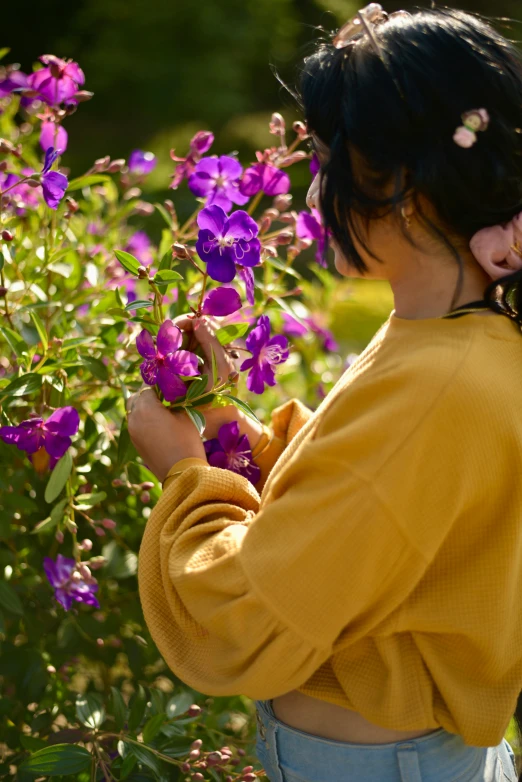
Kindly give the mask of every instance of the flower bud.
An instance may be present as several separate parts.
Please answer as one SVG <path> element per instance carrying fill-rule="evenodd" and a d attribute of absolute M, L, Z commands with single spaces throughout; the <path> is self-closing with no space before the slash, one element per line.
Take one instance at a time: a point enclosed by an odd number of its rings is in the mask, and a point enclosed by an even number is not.
<path fill-rule="evenodd" d="M 101 638 L 97 638 L 96 641 L 97 645 L 101 647 L 104 646 L 104 640 Z"/>
<path fill-rule="evenodd" d="M 0 138 L 0 152 L 8 153 L 13 151 L 14 147 L 12 143 L 6 139 Z"/>
<path fill-rule="evenodd" d="M 125 159 L 117 159 L 109 163 L 107 170 L 108 173 L 116 173 L 121 172 L 125 165 Z"/>
<path fill-rule="evenodd" d="M 114 478 L 111 485 L 114 487 L 120 487 L 125 485 L 124 481 L 118 478 L 115 479 Z"/>
<path fill-rule="evenodd" d="M 285 121 L 283 117 L 280 113 L 276 112 L 272 114 L 271 120 L 269 124 L 269 129 L 270 133 L 279 136 L 283 136 L 285 132 Z"/>
<path fill-rule="evenodd" d="M 64 539 L 64 535 L 62 531 L 61 530 L 57 530 L 55 534 L 55 538 L 60 544 L 63 543 Z"/>
<path fill-rule="evenodd" d="M 233 758 L 229 761 L 230 765 L 235 766 L 239 765 L 241 761 L 240 760 L 239 758 Z M 238 751 L 239 753 L 239 750 Z"/>
<path fill-rule="evenodd" d="M 189 756 L 190 759 L 194 760 L 200 757 L 200 753 L 199 749 L 194 749 L 190 751 Z"/>
<path fill-rule="evenodd" d="M 24 185 L 25 184 L 34 189 L 35 188 L 40 186 L 40 181 L 36 179 L 32 178 L 25 181 Z"/>
<path fill-rule="evenodd" d="M 297 222 L 298 216 L 297 212 L 293 211 L 289 211 L 281 214 L 280 221 L 290 225 L 295 226 Z"/>
<path fill-rule="evenodd" d="M 104 537 L 106 535 L 105 530 L 99 527 L 95 527 L 95 534 L 100 537 Z"/>
<path fill-rule="evenodd" d="M 7 161 L 5 160 L 4 160 L 0 162 L 0 172 L 4 172 L 7 169 L 8 165 Z"/>
<path fill-rule="evenodd" d="M 195 781 L 193 782 L 204 782 L 204 775 L 199 772 L 195 772 L 197 773 L 192 774 L 191 779 Z"/>
<path fill-rule="evenodd" d="M 293 232 L 288 230 L 284 230 L 277 235 L 276 239 L 277 245 L 287 245 L 292 241 L 293 237 Z"/>
<path fill-rule="evenodd" d="M 228 379 L 230 382 L 234 383 L 238 382 L 239 378 L 239 373 L 236 371 L 234 371 L 230 373 L 229 372 Z"/>
<path fill-rule="evenodd" d="M 227 746 L 225 746 L 220 749 L 220 753 L 231 756 L 232 754 L 232 750 Z"/>
<path fill-rule="evenodd" d="M 78 565 L 78 570 L 82 576 L 85 581 L 92 581 L 92 577 L 91 572 L 89 568 L 85 563 L 81 562 Z"/>
<path fill-rule="evenodd" d="M 265 252 L 266 256 L 273 258 L 277 258 L 278 254 L 276 248 L 270 245 L 264 245 L 263 248 L 264 253 Z"/>
<path fill-rule="evenodd" d="M 206 769 L 209 764 L 205 761 L 202 761 L 198 763 L 198 768 L 205 769 Z"/>
<path fill-rule="evenodd" d="M 150 502 L 151 496 L 150 498 L 150 494 L 148 491 L 144 491 L 140 496 L 140 500 L 143 504 L 147 504 Z"/>
<path fill-rule="evenodd" d="M 68 206 L 69 211 L 72 213 L 76 213 L 79 209 L 79 205 L 76 200 L 71 197 L 67 197 L 65 200 Z"/>
<path fill-rule="evenodd" d="M 284 158 L 280 165 L 282 167 L 287 167 L 295 163 L 308 158 L 308 153 L 303 150 L 297 150 Z"/>
<path fill-rule="evenodd" d="M 123 645 L 121 639 L 117 638 L 112 638 L 110 642 L 111 646 L 117 648 L 121 648 Z"/>
<path fill-rule="evenodd" d="M 62 347 L 63 343 L 63 339 L 55 337 L 53 337 L 51 341 L 52 345 L 57 348 L 58 348 Z"/>
<path fill-rule="evenodd" d="M 211 766 L 217 765 L 222 762 L 223 758 L 223 757 L 219 751 L 215 751 L 210 753 L 209 753 L 206 758 L 207 763 L 210 767 Z"/>
<path fill-rule="evenodd" d="M 94 164 L 94 170 L 97 172 L 105 170 L 108 165 L 109 165 L 110 161 L 110 156 L 106 156 L 96 160 Z"/>
<path fill-rule="evenodd" d="M 155 488 L 154 487 L 154 483 L 150 481 L 143 481 L 141 485 L 141 489 L 146 490 Z"/>
<path fill-rule="evenodd" d="M 83 580 L 81 574 L 77 571 L 73 571 L 70 576 L 71 580 L 78 583 L 79 582 Z"/>
<path fill-rule="evenodd" d="M 246 751 L 242 748 L 239 748 L 237 751 L 239 756 L 243 757 L 244 756 L 246 755 Z"/>
<path fill-rule="evenodd" d="M 196 739 L 198 740 L 193 741 L 191 745 L 190 746 L 191 749 L 198 749 L 202 747 L 203 741 L 200 739 Z"/>
<path fill-rule="evenodd" d="M 74 98 L 79 102 L 85 102 L 91 99 L 94 95 L 94 93 L 86 90 L 79 90 L 81 91 L 77 91 L 74 95 Z"/>
<path fill-rule="evenodd" d="M 4 228 L 1 235 L 3 240 L 7 242 L 9 242 L 13 240 L 14 239 L 14 235 L 9 230 L 5 229 Z"/>
<path fill-rule="evenodd" d="M 135 206 L 134 210 L 134 214 L 141 216 L 151 216 L 154 212 L 154 206 L 150 203 L 143 201 L 139 201 Z"/>
<path fill-rule="evenodd" d="M 170 199 L 166 199 L 164 202 L 164 206 L 168 213 L 169 213 L 175 222 L 177 219 L 177 214 L 174 203 Z"/>
<path fill-rule="evenodd" d="M 190 764 L 188 762 L 184 762 L 181 767 L 181 770 L 186 773 L 187 772 L 189 772 L 191 768 Z"/>
<path fill-rule="evenodd" d="M 253 766 L 251 765 L 247 765 L 249 766 L 245 766 L 242 770 L 243 774 L 248 773 L 253 771 Z"/>
<path fill-rule="evenodd" d="M 233 782 L 233 777 L 231 775 L 227 775 L 225 779 L 225 782 Z"/>
<path fill-rule="evenodd" d="M 72 534 L 76 534 L 78 529 L 78 528 L 75 522 L 70 519 L 66 518 L 64 523 L 68 531 Z"/>
<path fill-rule="evenodd" d="M 93 544 L 93 542 L 89 539 L 84 539 L 79 545 L 79 549 L 86 552 L 92 550 Z"/>
<path fill-rule="evenodd" d="M 190 257 L 189 253 L 186 246 L 175 242 L 172 246 L 173 257 L 183 260 L 189 259 Z"/>
<path fill-rule="evenodd" d="M 187 713 L 188 717 L 194 717 L 199 716 L 200 713 L 201 715 L 202 710 L 198 705 L 194 704 L 192 705 L 191 705 Z"/>
<path fill-rule="evenodd" d="M 263 217 L 268 217 L 272 220 L 278 219 L 279 215 L 279 210 L 273 207 L 269 208 L 265 209 L 263 213 Z"/>
<path fill-rule="evenodd" d="M 298 136 L 301 140 L 305 139 L 308 135 L 306 124 L 301 121 L 295 121 L 292 127 L 294 131 Z"/>
<path fill-rule="evenodd" d="M 138 278 L 141 279 L 147 279 L 149 275 L 148 274 L 148 269 L 144 266 L 139 266 L 138 269 Z"/>
<path fill-rule="evenodd" d="M 242 778 L 243 782 L 256 782 L 257 778 L 256 774 L 252 773 L 246 773 L 248 774 L 244 774 Z"/>
<path fill-rule="evenodd" d="M 56 672 L 56 668 L 52 665 L 48 665 L 46 668 L 47 672 L 51 674 L 57 673 Z"/>
<path fill-rule="evenodd" d="M 107 518 L 106 518 L 101 521 L 102 526 L 106 529 L 115 529 L 117 525 L 116 526 L 116 522 L 111 519 Z"/>
<path fill-rule="evenodd" d="M 266 232 L 270 227 L 271 223 L 272 222 L 270 218 L 266 216 L 265 216 L 263 217 L 262 217 L 259 223 L 259 233 L 262 234 Z"/>

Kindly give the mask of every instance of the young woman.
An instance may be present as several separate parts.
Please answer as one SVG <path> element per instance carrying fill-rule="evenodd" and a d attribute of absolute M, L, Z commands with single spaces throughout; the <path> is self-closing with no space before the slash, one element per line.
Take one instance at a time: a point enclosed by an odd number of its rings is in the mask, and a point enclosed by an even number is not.
<path fill-rule="evenodd" d="M 210 695 L 246 694 L 257 701 L 259 757 L 271 782 L 451 782 L 517 780 L 513 753 L 504 736 L 522 685 L 522 290 L 522 63 L 516 48 L 484 22 L 460 12 L 431 10 L 388 17 L 372 3 L 304 63 L 300 98 L 321 166 L 307 200 L 321 211 L 330 233 L 336 268 L 344 276 L 389 280 L 396 302 L 390 317 L 313 415 L 295 399 L 274 411 L 272 429 L 260 431 L 232 409 L 210 411 L 208 437 L 234 415 L 255 446 L 262 477 L 256 489 L 241 476 L 207 465 L 202 443 L 188 418 L 168 413 L 150 389 L 130 401 L 129 426 L 134 444 L 166 489 L 148 521 L 140 553 L 139 578 L 144 615 L 154 639 L 171 670 L 191 687 Z M 205 348 L 220 349 L 208 324 L 181 319 Z M 222 352 L 220 374 L 230 370 Z"/>

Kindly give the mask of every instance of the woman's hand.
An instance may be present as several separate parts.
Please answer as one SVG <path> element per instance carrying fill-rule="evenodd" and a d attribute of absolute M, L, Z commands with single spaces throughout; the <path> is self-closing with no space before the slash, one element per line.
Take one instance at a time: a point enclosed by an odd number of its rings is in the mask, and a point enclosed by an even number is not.
<path fill-rule="evenodd" d="M 162 483 L 170 468 L 181 459 L 192 457 L 200 458 L 206 461 L 206 456 L 203 444 L 195 426 L 184 411 L 170 412 L 159 400 L 154 389 L 146 387 L 130 397 L 127 404 L 129 434 L 136 449 L 146 465 Z"/>
<path fill-rule="evenodd" d="M 191 334 L 194 341 L 200 345 L 204 354 L 205 362 L 201 373 L 209 375 L 208 391 L 212 388 L 212 350 L 216 359 L 217 373 L 223 382 L 227 380 L 231 373 L 237 372 L 237 368 L 231 355 L 220 343 L 215 334 L 216 323 L 207 317 L 193 318 L 185 316 L 179 316 L 172 321 L 183 331 Z M 209 406 L 199 408 L 204 415 L 206 422 L 204 435 L 207 439 L 216 438 L 221 425 L 234 421 L 238 422 L 241 434 L 247 436 L 252 449 L 256 446 L 263 432 L 262 425 L 254 421 L 233 405 L 228 405 L 224 407 L 213 407 Z"/>

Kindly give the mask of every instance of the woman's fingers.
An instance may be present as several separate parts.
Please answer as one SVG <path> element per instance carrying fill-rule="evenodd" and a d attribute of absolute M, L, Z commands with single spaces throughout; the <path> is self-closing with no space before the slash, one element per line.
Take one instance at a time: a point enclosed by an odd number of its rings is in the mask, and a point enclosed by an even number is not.
<path fill-rule="evenodd" d="M 221 344 L 215 335 L 215 332 L 219 326 L 217 322 L 209 318 L 190 318 L 186 316 L 180 316 L 173 321 L 182 331 L 190 332 L 201 346 L 206 360 L 206 368 L 211 369 L 213 352 L 216 360 L 218 376 L 225 381 L 230 373 L 236 371 L 236 368 L 231 357 Z"/>

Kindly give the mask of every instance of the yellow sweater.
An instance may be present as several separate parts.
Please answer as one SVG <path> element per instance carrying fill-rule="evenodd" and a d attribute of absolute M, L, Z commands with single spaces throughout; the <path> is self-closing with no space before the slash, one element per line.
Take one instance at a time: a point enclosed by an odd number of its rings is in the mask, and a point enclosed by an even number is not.
<path fill-rule="evenodd" d="M 377 725 L 401 731 L 443 727 L 462 736 L 468 745 L 493 746 L 502 741 L 522 686 L 522 336 L 516 324 L 503 315 L 470 314 L 454 319 L 404 320 L 393 313 L 313 415 L 293 400 L 273 414 L 277 438 L 259 459 L 275 459 L 294 435 L 269 476 L 261 496 L 245 478 L 194 459 L 181 460 L 174 468 L 182 471 L 167 487 L 147 523 L 139 558 L 139 588 L 147 626 L 171 671 L 190 686 L 209 695 L 241 694 L 264 700 L 297 689 L 310 696 L 355 710 Z"/>

